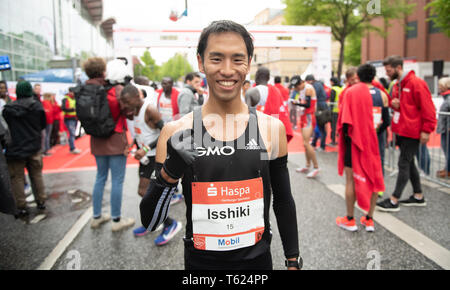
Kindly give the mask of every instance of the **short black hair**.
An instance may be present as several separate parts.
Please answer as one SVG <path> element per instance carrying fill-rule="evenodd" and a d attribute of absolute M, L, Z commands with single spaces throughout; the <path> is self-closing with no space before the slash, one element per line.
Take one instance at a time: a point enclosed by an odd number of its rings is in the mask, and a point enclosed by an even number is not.
<path fill-rule="evenodd" d="M 280 83 L 281 83 L 281 77 L 279 76 L 275 76 L 274 81 L 275 84 Z"/>
<path fill-rule="evenodd" d="M 134 97 L 138 96 L 139 98 L 139 91 L 137 87 L 131 84 L 127 84 L 122 90 L 120 95 L 120 99 L 123 100 L 128 100 L 130 97 Z"/>
<path fill-rule="evenodd" d="M 262 66 L 258 68 L 255 74 L 255 82 L 258 84 L 265 83 L 269 81 L 270 77 L 270 70 L 267 68 Z"/>
<path fill-rule="evenodd" d="M 398 66 L 404 67 L 403 66 L 403 58 L 397 55 L 393 55 L 388 57 L 383 61 L 383 64 L 384 66 L 389 65 L 394 68 Z"/>
<path fill-rule="evenodd" d="M 211 34 L 216 34 L 229 32 L 233 32 L 239 34 L 243 39 L 247 49 L 248 61 L 253 57 L 254 47 L 252 38 L 250 34 L 245 27 L 235 22 L 228 20 L 221 20 L 219 21 L 213 21 L 208 27 L 204 28 L 200 36 L 199 41 L 197 48 L 197 53 L 201 58 L 203 62 L 204 58 L 204 51 L 206 50 L 208 39 Z"/>
<path fill-rule="evenodd" d="M 192 72 L 190 73 L 188 73 L 185 77 L 185 78 L 184 82 L 187 83 L 187 81 L 191 81 L 195 78 L 201 78 L 201 77 L 198 73 Z"/>
<path fill-rule="evenodd" d="M 376 70 L 374 66 L 370 64 L 366 63 L 367 64 L 363 64 L 358 67 L 357 74 L 361 82 L 367 83 L 371 83 L 374 78 L 376 74 Z"/>

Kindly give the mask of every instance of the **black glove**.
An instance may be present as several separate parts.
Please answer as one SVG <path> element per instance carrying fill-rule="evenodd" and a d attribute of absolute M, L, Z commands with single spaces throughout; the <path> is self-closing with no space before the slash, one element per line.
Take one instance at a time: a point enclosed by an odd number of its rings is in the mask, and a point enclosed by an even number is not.
<path fill-rule="evenodd" d="M 194 129 L 187 129 L 175 133 L 167 142 L 167 157 L 163 165 L 164 170 L 170 177 L 174 179 L 178 179 L 182 177 L 185 170 L 194 162 L 198 155 L 193 145 L 194 141 Z"/>

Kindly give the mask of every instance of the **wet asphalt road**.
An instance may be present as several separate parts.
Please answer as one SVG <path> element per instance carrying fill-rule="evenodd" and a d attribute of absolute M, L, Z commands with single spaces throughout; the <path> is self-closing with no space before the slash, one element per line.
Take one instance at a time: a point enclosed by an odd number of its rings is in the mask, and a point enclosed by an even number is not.
<path fill-rule="evenodd" d="M 409 244 L 409 239 L 400 237 L 376 222 L 374 233 L 367 233 L 362 228 L 356 233 L 347 232 L 335 226 L 335 217 L 346 214 L 344 200 L 332 190 L 333 186 L 344 184 L 344 178 L 337 175 L 337 154 L 320 152 L 318 156 L 322 172 L 315 180 L 307 179 L 305 175 L 294 172 L 295 168 L 304 164 L 304 154 L 290 154 L 289 165 L 292 191 L 296 203 L 299 234 L 300 251 L 304 261 L 304 269 L 365 269 L 373 267 L 376 256 L 376 267 L 383 269 L 443 269 L 440 265 Z M 182 240 L 184 229 L 167 245 L 158 248 L 154 243 L 157 233 L 153 233 L 137 238 L 133 236 L 132 229 L 140 224 L 138 205 L 140 201 L 137 191 L 138 174 L 136 166 L 127 169 L 123 198 L 122 212 L 123 216 L 136 218 L 135 226 L 118 233 L 111 232 L 111 221 L 98 229 L 92 230 L 87 222 L 71 240 L 67 248 L 58 256 L 51 269 L 184 269 Z M 95 179 L 95 171 L 50 174 L 44 176 L 48 197 L 46 218 L 36 223 L 30 223 L 38 213 L 33 207 L 29 223 L 0 214 L 0 269 L 37 269 L 56 247 L 75 223 L 91 206 L 91 193 Z M 423 186 L 428 205 L 423 208 L 402 208 L 400 212 L 391 214 L 395 218 L 439 245 L 447 255 L 450 248 L 450 228 L 449 219 L 450 199 L 449 191 L 431 184 Z M 272 252 L 274 269 L 284 269 L 284 257 L 275 217 L 271 209 L 272 239 Z M 185 224 L 185 203 L 179 203 L 170 208 L 170 216 Z M 108 212 L 110 208 L 109 203 L 110 183 L 106 187 L 103 203 L 103 210 Z M 390 178 L 388 171 L 385 179 L 388 195 L 395 185 L 395 176 Z M 402 197 L 408 197 L 412 190 L 409 184 Z M 363 213 L 356 209 L 355 217 L 358 222 Z"/>

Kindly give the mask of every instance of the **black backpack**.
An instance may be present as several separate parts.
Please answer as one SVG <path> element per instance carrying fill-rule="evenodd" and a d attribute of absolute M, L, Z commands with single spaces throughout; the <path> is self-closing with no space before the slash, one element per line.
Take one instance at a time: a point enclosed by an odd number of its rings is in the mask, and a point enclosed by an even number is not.
<path fill-rule="evenodd" d="M 86 84 L 84 85 L 80 85 L 74 88 L 74 92 L 76 103 L 76 113 L 79 120 L 86 133 L 92 136 L 102 138 L 106 138 L 113 135 L 116 124 L 112 116 L 107 98 L 107 91 L 113 87 L 110 85 L 104 86 L 92 84 Z"/>

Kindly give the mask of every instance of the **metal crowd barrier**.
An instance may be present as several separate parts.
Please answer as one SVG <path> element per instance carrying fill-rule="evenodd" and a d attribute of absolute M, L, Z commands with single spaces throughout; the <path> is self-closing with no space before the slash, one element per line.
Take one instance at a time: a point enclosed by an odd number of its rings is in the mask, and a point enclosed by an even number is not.
<path fill-rule="evenodd" d="M 430 134 L 430 138 L 428 144 L 420 144 L 418 152 L 415 161 L 421 177 L 425 179 L 445 187 L 450 187 L 450 174 L 447 172 L 450 168 L 446 168 L 447 160 L 446 152 L 450 153 L 449 149 L 450 143 L 450 130 L 446 137 L 444 144 L 441 144 L 441 134 L 439 134 L 435 131 Z M 387 134 L 384 161 L 385 175 L 395 176 L 398 172 L 398 162 L 400 154 L 400 150 L 396 145 L 396 138 L 395 134 L 392 134 L 391 127 L 388 127 L 386 134 Z M 444 116 L 450 116 L 450 112 L 437 112 L 438 118 Z M 295 116 L 291 115 L 291 121 L 298 119 L 297 112 L 294 112 Z M 439 175 L 438 171 L 442 170 L 444 170 L 446 176 Z M 328 102 L 328 106 L 337 105 L 337 103 Z M 293 106 L 290 108 L 294 108 L 297 106 Z M 328 134 L 331 134 L 328 129 Z"/>
<path fill-rule="evenodd" d="M 441 143 L 441 134 L 439 134 L 435 131 L 430 134 L 430 138 L 427 144 L 420 144 L 415 160 L 416 166 L 419 169 L 420 177 L 445 187 L 450 187 L 450 177 L 448 173 L 448 168 L 446 168 L 447 161 L 447 157 L 445 152 L 449 152 L 450 134 L 446 134 L 444 144 Z M 389 127 L 387 134 L 388 134 L 385 157 L 385 168 L 390 172 L 389 175 L 394 177 L 398 172 L 398 162 L 400 154 L 400 150 L 396 144 L 396 136 L 392 134 Z M 450 112 L 438 112 L 438 117 L 445 116 L 450 116 Z M 438 171 L 442 171 L 444 172 L 440 175 Z"/>

